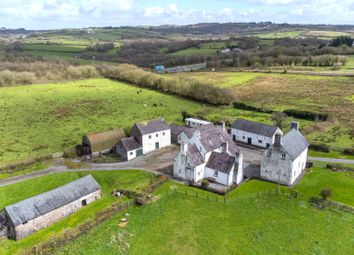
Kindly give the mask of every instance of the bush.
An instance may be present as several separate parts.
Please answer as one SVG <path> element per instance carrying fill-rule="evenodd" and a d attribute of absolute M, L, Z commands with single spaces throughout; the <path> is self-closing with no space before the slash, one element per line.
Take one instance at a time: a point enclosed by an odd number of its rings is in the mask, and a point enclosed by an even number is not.
<path fill-rule="evenodd" d="M 343 152 L 345 154 L 350 155 L 354 155 L 354 147 L 350 148 L 345 148 Z"/>
<path fill-rule="evenodd" d="M 341 172 L 350 171 L 354 171 L 354 167 L 351 167 L 346 165 L 338 164 L 333 164 L 329 163 L 325 166 L 329 169 L 330 169 L 335 172 Z"/>
<path fill-rule="evenodd" d="M 289 116 L 295 117 L 298 118 L 310 120 L 317 121 L 317 120 L 326 121 L 328 117 L 328 114 L 317 113 L 308 111 L 304 111 L 292 109 L 290 109 L 282 111 Z"/>
<path fill-rule="evenodd" d="M 321 196 L 323 200 L 327 200 L 332 194 L 332 193 L 331 189 L 327 188 L 325 188 L 320 192 L 320 196 Z"/>
<path fill-rule="evenodd" d="M 310 149 L 317 151 L 329 153 L 331 150 L 331 149 L 328 145 L 322 144 L 310 144 L 309 146 L 309 150 Z"/>
<path fill-rule="evenodd" d="M 203 188 L 208 188 L 209 186 L 209 181 L 207 179 L 203 179 L 201 185 Z"/>

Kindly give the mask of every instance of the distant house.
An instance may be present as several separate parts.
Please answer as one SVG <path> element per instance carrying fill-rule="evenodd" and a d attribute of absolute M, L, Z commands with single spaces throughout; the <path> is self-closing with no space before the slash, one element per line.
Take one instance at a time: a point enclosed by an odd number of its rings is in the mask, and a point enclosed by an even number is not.
<path fill-rule="evenodd" d="M 77 211 L 81 208 L 101 197 L 101 190 L 100 186 L 92 176 L 89 175 L 63 186 L 19 202 L 5 207 L 0 213 L 0 235 L 17 240 L 21 239 L 62 219 Z"/>
<path fill-rule="evenodd" d="M 105 154 L 111 152 L 118 142 L 125 137 L 125 134 L 123 129 L 116 129 L 105 132 L 92 134 L 91 134 L 83 136 L 82 143 L 83 153 L 86 154 L 90 154 L 93 156 L 98 156 L 101 154 Z"/>
<path fill-rule="evenodd" d="M 189 127 L 194 128 L 198 128 L 204 125 L 212 125 L 212 123 L 208 121 L 198 119 L 194 118 L 186 118 L 185 121 L 186 126 Z"/>
<path fill-rule="evenodd" d="M 246 143 L 250 145 L 254 145 L 260 147 L 266 148 L 270 146 L 274 143 L 276 133 L 282 135 L 283 133 L 279 128 L 274 126 L 242 119 L 238 119 L 231 125 L 231 134 L 234 141 Z"/>
<path fill-rule="evenodd" d="M 117 144 L 116 148 L 116 152 L 122 157 L 127 160 L 130 160 L 153 151 L 171 145 L 171 131 L 170 127 L 164 120 L 160 119 L 161 120 L 154 120 L 147 123 L 146 125 L 142 124 L 135 124 L 131 129 L 131 133 L 132 137 L 127 138 L 123 139 Z"/>
<path fill-rule="evenodd" d="M 229 48 L 224 48 L 220 50 L 221 55 L 222 54 L 226 54 L 231 52 L 231 49 Z"/>
<path fill-rule="evenodd" d="M 180 150 L 174 161 L 173 170 L 173 175 L 177 178 L 197 183 L 203 179 L 207 179 L 213 182 L 219 183 L 229 187 L 234 183 L 239 184 L 243 179 L 243 165 L 242 167 L 243 155 L 224 128 L 211 125 L 205 125 L 193 131 L 192 137 L 188 139 L 188 143 L 183 142 L 181 145 Z"/>
<path fill-rule="evenodd" d="M 285 185 L 292 185 L 302 174 L 306 167 L 306 164 L 308 152 L 308 143 L 299 130 L 299 123 L 293 122 L 290 130 L 284 137 L 280 134 L 276 134 L 275 143 L 264 152 L 261 162 L 260 178 Z"/>
<path fill-rule="evenodd" d="M 162 65 L 156 65 L 158 66 L 154 66 L 156 67 L 154 68 L 156 72 L 163 72 L 165 69 L 166 68 Z"/>

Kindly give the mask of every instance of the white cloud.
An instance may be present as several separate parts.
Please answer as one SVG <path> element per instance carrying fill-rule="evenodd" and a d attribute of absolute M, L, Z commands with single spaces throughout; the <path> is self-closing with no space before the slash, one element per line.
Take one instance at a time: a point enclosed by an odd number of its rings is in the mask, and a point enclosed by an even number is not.
<path fill-rule="evenodd" d="M 171 3 L 165 7 L 159 6 L 161 5 L 152 6 L 145 8 L 144 13 L 145 16 L 150 17 L 155 17 L 165 15 L 177 15 L 179 14 L 179 10 L 176 4 L 175 3 Z"/>

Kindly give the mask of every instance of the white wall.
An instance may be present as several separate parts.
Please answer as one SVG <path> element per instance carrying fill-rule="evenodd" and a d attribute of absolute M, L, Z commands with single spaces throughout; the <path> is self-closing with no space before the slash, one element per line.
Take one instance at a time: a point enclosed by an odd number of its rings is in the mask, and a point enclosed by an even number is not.
<path fill-rule="evenodd" d="M 305 169 L 307 160 L 308 149 L 306 149 L 295 159 L 292 165 L 292 169 L 290 185 L 294 183 L 294 182 L 301 174 Z"/>
<path fill-rule="evenodd" d="M 223 184 L 227 186 L 229 186 L 232 184 L 233 168 L 231 172 L 230 170 L 230 175 L 227 174 L 222 172 L 218 171 L 218 177 L 214 176 L 214 170 L 207 167 L 205 167 L 204 174 L 204 178 L 208 178 L 209 177 L 215 179 L 216 182 Z"/>
<path fill-rule="evenodd" d="M 159 147 L 160 149 L 165 147 L 171 145 L 171 133 L 170 129 L 166 130 L 148 134 L 142 136 L 142 140 L 143 154 L 145 154 L 155 150 L 155 143 L 157 142 L 159 143 Z"/>
<path fill-rule="evenodd" d="M 275 135 L 271 136 L 273 137 L 268 137 L 240 130 L 232 128 L 231 129 L 231 135 L 233 140 L 235 136 L 236 141 L 239 141 L 244 143 L 248 143 L 248 138 L 251 138 L 252 140 L 252 145 L 265 148 L 267 147 L 267 142 L 270 146 L 271 145 L 273 144 L 275 139 Z M 279 128 L 277 131 L 277 133 L 282 133 Z"/>
<path fill-rule="evenodd" d="M 193 128 L 198 128 L 204 125 L 208 125 L 213 123 L 205 121 L 202 120 L 198 121 L 197 119 L 193 120 L 194 119 L 186 119 L 185 122 L 186 126 Z"/>

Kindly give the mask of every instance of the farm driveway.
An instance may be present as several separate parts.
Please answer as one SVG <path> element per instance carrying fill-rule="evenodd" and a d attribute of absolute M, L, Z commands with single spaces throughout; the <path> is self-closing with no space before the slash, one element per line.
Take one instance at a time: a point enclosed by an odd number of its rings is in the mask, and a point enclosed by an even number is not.
<path fill-rule="evenodd" d="M 330 163 L 337 163 L 350 164 L 354 164 L 354 160 L 346 159 L 334 158 L 330 158 L 314 157 L 309 157 L 309 160 L 325 162 Z"/>
<path fill-rule="evenodd" d="M 4 186 L 30 179 L 54 173 L 66 172 L 71 171 L 110 171 L 121 170 L 136 169 L 161 174 L 163 174 L 163 169 L 170 167 L 173 163 L 173 161 L 178 152 L 178 147 L 174 145 L 165 148 L 148 154 L 128 162 L 111 163 L 107 164 L 95 163 L 87 163 L 83 166 L 78 168 L 72 169 L 61 163 L 43 170 L 38 171 L 30 173 L 25 175 L 17 176 L 11 178 L 0 180 L 0 186 Z"/>

